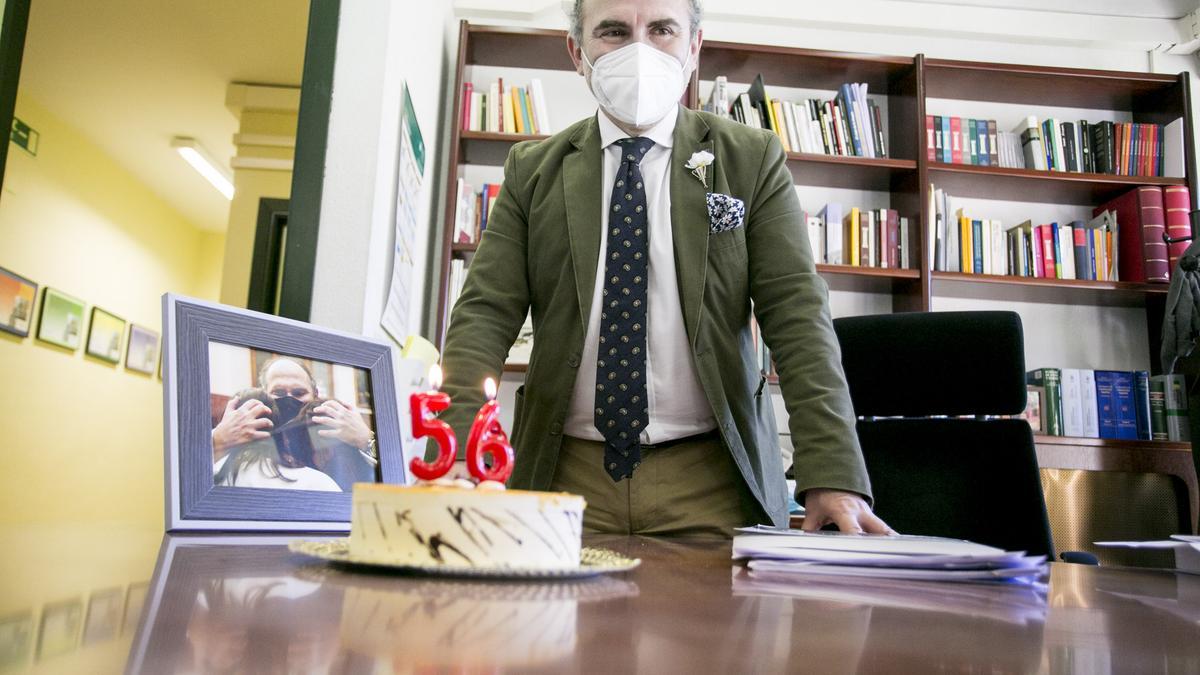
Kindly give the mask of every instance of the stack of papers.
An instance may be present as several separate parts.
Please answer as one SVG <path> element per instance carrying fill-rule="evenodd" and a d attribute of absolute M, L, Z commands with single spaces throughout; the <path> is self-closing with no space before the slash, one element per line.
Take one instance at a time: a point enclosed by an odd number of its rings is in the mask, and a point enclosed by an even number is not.
<path fill-rule="evenodd" d="M 793 575 L 882 578 L 939 581 L 989 581 L 1032 582 L 1046 573 L 1045 556 L 1028 556 L 1023 552 L 1012 552 L 963 540 L 909 535 L 869 535 L 781 530 L 763 526 L 741 528 L 733 543 L 733 559 L 748 560 L 747 566 L 752 572 Z"/>
<path fill-rule="evenodd" d="M 1181 572 L 1200 574 L 1200 536 L 1177 534 L 1171 536 L 1171 540 L 1151 541 L 1101 541 L 1093 543 L 1099 546 L 1152 549 L 1173 549 L 1175 554 L 1176 570 Z"/>

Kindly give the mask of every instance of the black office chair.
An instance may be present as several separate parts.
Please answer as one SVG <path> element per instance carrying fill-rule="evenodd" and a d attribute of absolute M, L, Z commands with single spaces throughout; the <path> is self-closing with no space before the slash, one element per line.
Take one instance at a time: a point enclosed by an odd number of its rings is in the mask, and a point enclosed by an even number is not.
<path fill-rule="evenodd" d="M 877 514 L 898 532 L 962 538 L 1006 549 L 1053 556 L 1053 546 L 1031 430 L 1023 419 L 962 419 L 957 416 L 1009 415 L 1023 412 L 1026 398 L 1022 325 L 1018 315 L 1011 312 L 937 312 L 841 318 L 833 322 L 841 347 L 843 364 L 858 421 L 857 430 L 871 481 Z"/>

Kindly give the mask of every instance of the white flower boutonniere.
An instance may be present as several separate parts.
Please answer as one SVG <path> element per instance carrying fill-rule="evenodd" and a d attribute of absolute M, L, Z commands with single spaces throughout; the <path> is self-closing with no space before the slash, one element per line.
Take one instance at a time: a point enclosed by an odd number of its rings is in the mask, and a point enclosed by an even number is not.
<path fill-rule="evenodd" d="M 707 181 L 706 170 L 709 165 L 711 165 L 715 158 L 713 154 L 707 151 L 698 151 L 691 156 L 685 166 L 685 168 L 691 169 L 693 174 L 700 180 L 706 189 L 709 187 Z"/>

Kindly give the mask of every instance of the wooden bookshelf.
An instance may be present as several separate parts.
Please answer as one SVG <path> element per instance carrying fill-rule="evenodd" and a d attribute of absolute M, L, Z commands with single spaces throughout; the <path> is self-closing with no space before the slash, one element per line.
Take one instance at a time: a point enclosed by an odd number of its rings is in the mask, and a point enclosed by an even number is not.
<path fill-rule="evenodd" d="M 957 196 L 1008 201 L 1083 204 L 1097 204 L 1139 185 L 1187 185 L 1196 193 L 1196 159 L 1192 143 L 1185 143 L 1186 178 L 1116 176 L 949 164 L 929 160 L 925 145 L 925 115 L 929 99 L 950 111 L 954 101 L 1023 104 L 1033 113 L 1045 107 L 1085 108 L 1117 113 L 1132 121 L 1164 124 L 1182 116 L 1187 138 L 1194 138 L 1188 76 L 1109 71 L 925 58 L 920 54 L 910 56 L 880 55 L 715 41 L 702 44 L 698 68 L 685 95 L 685 104 L 698 109 L 702 90 L 718 75 L 725 75 L 736 93 L 761 73 L 769 90 L 780 88 L 829 92 L 846 82 L 866 82 L 872 95 L 886 96 L 885 138 L 889 154 L 885 159 L 788 153 L 787 165 L 797 185 L 886 192 L 891 207 L 910 219 L 918 261 L 928 261 L 929 189 L 931 182 Z M 929 310 L 937 296 L 1015 301 L 1146 308 L 1150 344 L 1156 345 L 1166 293 L 1166 285 L 1028 278 L 935 272 L 928 269 L 890 270 L 821 264 L 817 269 L 833 290 L 891 294 L 893 311 Z M 442 269 L 436 338 L 440 341 L 448 313 L 445 280 L 452 259 L 469 259 L 476 245 L 451 243 L 455 211 L 454 186 L 464 164 L 500 166 L 514 143 L 542 137 L 461 131 L 461 87 L 471 65 L 574 71 L 561 31 L 460 24 L 459 58 L 454 84 L 454 123 L 444 205 Z M 1157 354 L 1151 353 L 1152 372 L 1158 371 Z"/>

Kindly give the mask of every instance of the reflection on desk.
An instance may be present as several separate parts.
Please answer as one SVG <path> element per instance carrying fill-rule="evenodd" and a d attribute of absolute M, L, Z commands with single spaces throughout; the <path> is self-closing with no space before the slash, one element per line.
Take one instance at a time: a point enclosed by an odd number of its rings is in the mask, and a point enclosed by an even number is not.
<path fill-rule="evenodd" d="M 130 655 L 129 672 L 155 673 L 216 670 L 356 673 L 434 671 L 579 672 L 1015 672 L 1118 673 L 1200 669 L 1196 643 L 1200 628 L 1193 615 L 1173 610 L 1200 594 L 1200 578 L 1157 572 L 1054 564 L 1046 588 L 844 580 L 797 583 L 750 573 L 731 562 L 729 541 L 671 540 L 636 537 L 585 537 L 585 543 L 644 559 L 641 567 L 627 574 L 548 583 L 483 581 L 413 576 L 335 567 L 287 552 L 288 537 L 168 537 L 164 540 L 146 609 Z"/>

